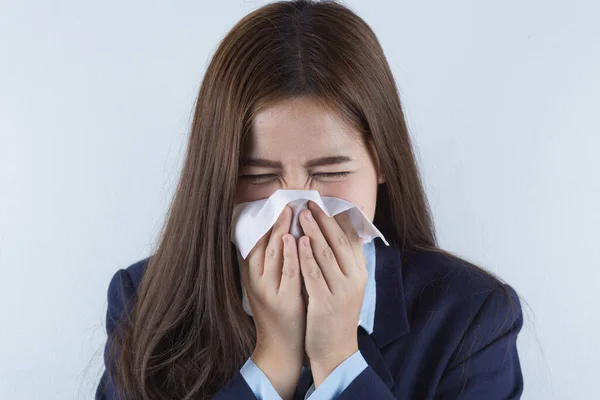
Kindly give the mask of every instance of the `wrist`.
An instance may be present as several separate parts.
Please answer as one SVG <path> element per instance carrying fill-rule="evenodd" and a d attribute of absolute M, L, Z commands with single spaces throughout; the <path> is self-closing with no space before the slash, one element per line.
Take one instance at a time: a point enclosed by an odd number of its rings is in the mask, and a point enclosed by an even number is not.
<path fill-rule="evenodd" d="M 292 399 L 294 393 L 300 376 L 302 365 L 302 359 L 295 360 L 295 357 L 281 354 L 260 352 L 254 351 L 250 357 L 254 363 L 263 373 L 283 400 Z"/>
<path fill-rule="evenodd" d="M 358 350 L 358 345 L 356 347 L 347 349 L 347 350 L 338 352 L 325 358 L 310 361 L 311 369 L 314 382 L 316 388 L 341 364 Z"/>
<path fill-rule="evenodd" d="M 301 370 L 303 360 L 302 357 L 287 353 L 275 351 L 263 351 L 256 349 L 250 357 L 257 366 L 267 374 L 292 376 L 297 372 L 298 376 Z"/>

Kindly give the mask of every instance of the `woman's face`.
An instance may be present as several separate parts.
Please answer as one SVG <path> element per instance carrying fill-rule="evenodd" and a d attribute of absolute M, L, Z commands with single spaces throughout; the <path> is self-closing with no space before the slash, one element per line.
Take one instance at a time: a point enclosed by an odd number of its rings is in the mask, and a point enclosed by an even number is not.
<path fill-rule="evenodd" d="M 264 110 L 255 117 L 249 138 L 243 151 L 236 191 L 235 204 L 269 198 L 277 189 L 318 190 L 321 196 L 329 196 L 341 198 L 356 205 L 373 221 L 376 206 L 377 184 L 385 182 L 378 169 L 378 160 L 373 146 L 369 146 L 358 132 L 345 126 L 342 120 L 315 101 L 306 96 L 281 101 Z"/>

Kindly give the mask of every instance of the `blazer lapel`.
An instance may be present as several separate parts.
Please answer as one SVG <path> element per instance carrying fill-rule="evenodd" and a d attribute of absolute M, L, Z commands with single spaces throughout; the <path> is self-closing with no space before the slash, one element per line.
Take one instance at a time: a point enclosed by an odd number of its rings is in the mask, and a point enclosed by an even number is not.
<path fill-rule="evenodd" d="M 360 351 L 368 365 L 376 372 L 390 390 L 394 382 L 394 380 L 384 359 L 372 336 L 367 333 L 363 328 L 359 326 L 358 331 L 358 343 Z"/>
<path fill-rule="evenodd" d="M 404 295 L 404 285 L 402 277 L 402 259 L 400 251 L 393 247 L 385 245 L 380 239 L 376 239 L 375 245 L 376 255 L 376 304 L 373 333 L 371 335 L 379 348 L 382 348 L 391 342 L 404 335 L 410 332 Z"/>
<path fill-rule="evenodd" d="M 359 348 L 368 365 L 374 370 L 390 390 L 394 383 L 394 379 L 380 350 L 387 344 L 410 332 L 405 303 L 401 267 L 401 256 L 400 251 L 390 246 L 386 246 L 380 239 L 375 239 L 376 259 L 376 302 L 374 326 L 372 334 L 368 334 L 360 325 L 358 329 L 358 340 Z"/>

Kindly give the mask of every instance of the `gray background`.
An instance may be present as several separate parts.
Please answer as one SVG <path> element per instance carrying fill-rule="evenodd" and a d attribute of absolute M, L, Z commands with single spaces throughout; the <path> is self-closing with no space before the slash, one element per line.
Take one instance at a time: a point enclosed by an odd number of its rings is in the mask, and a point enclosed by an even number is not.
<path fill-rule="evenodd" d="M 0 8 L 0 399 L 62 399 L 91 398 L 101 372 L 107 287 L 113 272 L 149 255 L 178 177 L 195 97 L 207 64 L 218 43 L 235 22 L 265 1 L 3 1 Z M 600 393 L 598 230 L 600 223 L 599 135 L 600 73 L 600 10 L 599 1 L 426 1 L 346 1 L 370 24 L 379 37 L 399 85 L 408 123 L 417 151 L 442 246 L 492 270 L 513 285 L 523 298 L 526 323 L 518 342 L 526 381 L 525 399 L 589 399 Z"/>

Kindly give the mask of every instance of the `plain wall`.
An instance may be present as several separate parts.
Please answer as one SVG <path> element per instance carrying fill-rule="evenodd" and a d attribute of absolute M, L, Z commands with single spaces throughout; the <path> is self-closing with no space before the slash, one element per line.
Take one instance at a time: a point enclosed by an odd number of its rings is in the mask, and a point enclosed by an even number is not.
<path fill-rule="evenodd" d="M 266 2 L 262 1 L 0 1 L 0 399 L 90 399 L 102 370 L 107 287 L 114 272 L 150 255 L 179 175 L 196 94 L 207 65 L 222 36 L 245 14 Z M 511 284 L 522 296 L 526 321 L 519 342 L 527 399 L 588 399 L 600 393 L 600 314 L 598 310 L 600 198 L 600 121 L 600 6 L 598 1 L 444 1 L 424 2 L 363 0 L 345 2 L 367 21 L 378 35 L 395 76 L 434 215 L 441 246 L 491 270 Z"/>

